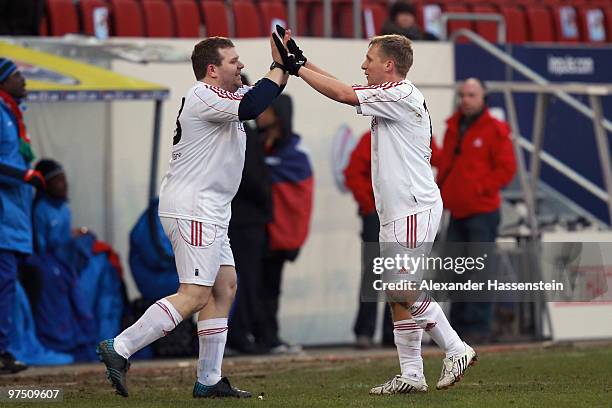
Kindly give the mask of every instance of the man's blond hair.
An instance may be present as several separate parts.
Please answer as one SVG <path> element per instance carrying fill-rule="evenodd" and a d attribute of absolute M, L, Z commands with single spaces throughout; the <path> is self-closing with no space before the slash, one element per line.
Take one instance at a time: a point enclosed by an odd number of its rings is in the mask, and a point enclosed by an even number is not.
<path fill-rule="evenodd" d="M 373 46 L 378 45 L 382 56 L 390 59 L 394 62 L 396 70 L 401 76 L 405 77 L 409 71 L 413 63 L 413 55 L 412 42 L 404 36 L 395 34 L 372 37 L 369 46 Z"/>

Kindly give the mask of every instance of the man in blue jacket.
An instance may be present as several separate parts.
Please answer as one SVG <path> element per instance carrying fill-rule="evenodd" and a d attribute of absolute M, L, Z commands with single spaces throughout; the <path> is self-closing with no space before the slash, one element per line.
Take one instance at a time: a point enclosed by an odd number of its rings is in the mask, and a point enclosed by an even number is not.
<path fill-rule="evenodd" d="M 33 157 L 29 139 L 26 132 L 22 112 L 19 105 L 26 96 L 25 79 L 11 60 L 0 58 L 0 231 L 0 374 L 15 373 L 27 368 L 26 364 L 15 360 L 14 356 L 7 351 L 11 324 L 12 309 L 15 303 L 17 272 L 19 260 L 23 255 L 32 253 L 32 233 L 31 210 L 33 193 L 32 186 L 40 187 L 45 184 L 42 176 L 29 167 Z"/>

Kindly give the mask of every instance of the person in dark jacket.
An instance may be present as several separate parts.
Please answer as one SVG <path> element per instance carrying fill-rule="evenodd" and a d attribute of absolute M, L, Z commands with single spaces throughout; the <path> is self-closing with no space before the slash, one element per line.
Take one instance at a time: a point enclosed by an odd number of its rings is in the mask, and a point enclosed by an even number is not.
<path fill-rule="evenodd" d="M 308 233 L 312 209 L 314 180 L 309 157 L 302 147 L 300 136 L 293 132 L 292 123 L 293 108 L 291 98 L 286 95 L 281 95 L 256 119 L 258 132 L 265 137 L 266 163 L 271 176 L 273 217 L 267 226 L 266 252 L 264 256 L 262 281 L 260 285 L 259 298 L 261 309 L 257 329 L 254 333 L 258 343 L 273 353 L 288 353 L 300 351 L 301 347 L 287 343 L 279 337 L 278 311 L 282 280 L 282 271 L 286 261 L 295 261 Z"/>
<path fill-rule="evenodd" d="M 389 16 L 388 20 L 384 22 L 381 28 L 381 35 L 394 34 L 398 34 L 417 41 L 422 40 L 435 41 L 439 39 L 436 36 L 426 31 L 424 31 L 417 25 L 416 11 L 415 7 L 411 4 L 402 0 L 398 0 L 391 5 L 389 11 Z"/>
<path fill-rule="evenodd" d="M 486 88 L 478 78 L 469 78 L 463 83 L 459 91 L 459 108 L 447 121 L 447 128 L 441 150 L 437 152 L 432 160 L 432 164 L 438 167 L 438 182 L 445 208 L 450 211 L 451 216 L 447 234 L 447 241 L 464 243 L 473 242 L 491 243 L 495 242 L 500 221 L 501 189 L 512 180 L 516 170 L 515 159 L 509 125 L 491 116 L 485 102 Z M 487 341 L 490 332 L 492 304 L 485 302 L 476 303 L 454 302 L 451 309 L 451 322 L 462 337 L 470 338 L 475 342 Z"/>
<path fill-rule="evenodd" d="M 24 256 L 32 252 L 32 225 L 31 214 L 33 194 L 32 186 L 41 187 L 45 184 L 42 176 L 31 168 L 30 164 L 34 158 L 23 118 L 21 103 L 26 96 L 26 81 L 13 61 L 0 57 L 0 217 L 1 221 L 0 226 L 0 374 L 15 373 L 28 368 L 25 364 L 16 360 L 7 350 L 10 333 L 12 309 L 16 303 L 16 286 L 18 266 Z"/>
<path fill-rule="evenodd" d="M 375 206 L 371 175 L 371 132 L 367 131 L 362 136 L 351 154 L 350 160 L 344 172 L 346 186 L 352 193 L 358 205 L 362 224 L 361 238 L 363 242 L 362 251 L 362 272 L 359 308 L 354 327 L 357 348 L 369 348 L 373 346 L 373 337 L 375 332 L 378 312 L 378 303 L 374 299 L 376 295 L 372 285 L 374 275 L 364 271 L 371 271 L 374 257 L 379 256 L 379 233 L 380 225 Z M 394 345 L 393 326 L 390 307 L 386 303 L 383 320 L 382 341 L 383 345 Z"/>
<path fill-rule="evenodd" d="M 258 353 L 268 351 L 256 344 L 253 334 L 255 322 L 261 319 L 256 316 L 262 310 L 258 305 L 259 287 L 263 272 L 263 258 L 265 250 L 266 226 L 272 218 L 271 182 L 269 173 L 265 163 L 265 156 L 263 136 L 245 122 L 246 144 L 245 163 L 238 192 L 232 201 L 232 215 L 228 231 L 234 257 L 238 279 L 238 288 L 229 323 L 227 346 L 233 350 L 247 354 Z"/>

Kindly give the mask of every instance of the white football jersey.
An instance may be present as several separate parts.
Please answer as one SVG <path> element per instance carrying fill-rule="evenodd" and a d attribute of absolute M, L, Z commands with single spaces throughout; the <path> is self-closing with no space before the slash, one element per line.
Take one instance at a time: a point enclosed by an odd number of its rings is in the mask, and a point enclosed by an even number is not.
<path fill-rule="evenodd" d="M 245 159 L 246 137 L 243 125 L 239 120 L 238 109 L 242 96 L 251 87 L 242 87 L 235 94 L 201 82 L 199 82 L 188 91 L 184 98 L 177 119 L 171 159 L 168 170 L 161 184 L 159 210 L 160 217 L 180 218 L 205 222 L 228 227 L 231 216 L 231 202 L 239 187 Z"/>
<path fill-rule="evenodd" d="M 431 208 L 441 196 L 434 178 L 430 162 L 431 156 L 430 146 L 432 133 L 431 120 L 422 94 L 408 79 L 400 82 L 389 82 L 372 86 L 353 86 L 360 104 L 356 107 L 359 114 L 372 117 L 371 126 L 372 140 L 371 144 L 372 168 L 372 181 L 377 211 L 382 225 Z"/>

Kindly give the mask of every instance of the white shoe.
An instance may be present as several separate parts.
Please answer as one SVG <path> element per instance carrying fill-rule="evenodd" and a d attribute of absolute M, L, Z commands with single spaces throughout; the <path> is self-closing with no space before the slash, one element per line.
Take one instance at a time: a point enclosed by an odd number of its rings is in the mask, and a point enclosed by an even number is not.
<path fill-rule="evenodd" d="M 438 389 L 446 389 L 451 386 L 460 381 L 466 370 L 470 366 L 474 365 L 478 361 L 478 356 L 474 350 L 464 341 L 465 351 L 460 354 L 443 359 L 442 373 L 436 387 Z"/>
<path fill-rule="evenodd" d="M 374 387 L 370 390 L 370 394 L 374 395 L 397 394 L 405 394 L 413 392 L 427 392 L 428 387 L 424 378 L 418 379 L 413 379 L 405 378 L 398 374 L 385 383 Z"/>

